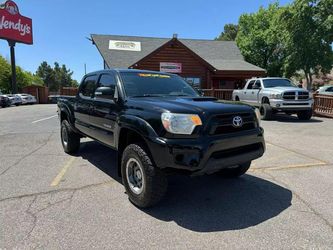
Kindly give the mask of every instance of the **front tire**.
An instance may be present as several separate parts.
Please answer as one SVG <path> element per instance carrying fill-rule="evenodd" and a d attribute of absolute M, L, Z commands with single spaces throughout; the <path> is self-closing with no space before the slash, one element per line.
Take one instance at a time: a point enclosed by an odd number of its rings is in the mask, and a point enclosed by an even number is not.
<path fill-rule="evenodd" d="M 72 130 L 68 121 L 67 120 L 63 120 L 61 124 L 61 140 L 63 148 L 66 153 L 71 154 L 75 153 L 79 150 L 80 144 L 80 136 Z"/>
<path fill-rule="evenodd" d="M 298 119 L 301 120 L 310 120 L 312 116 L 312 110 L 304 110 L 306 111 L 301 111 L 297 112 Z"/>
<path fill-rule="evenodd" d="M 233 168 L 228 168 L 220 170 L 218 173 L 222 176 L 226 178 L 237 178 L 243 175 L 247 172 L 251 165 L 251 161 L 246 163 L 245 163 Z"/>
<path fill-rule="evenodd" d="M 260 107 L 259 112 L 260 110 L 261 119 L 264 120 L 270 120 L 272 117 L 272 113 L 273 113 L 272 109 L 270 105 L 266 103 L 263 103 Z"/>
<path fill-rule="evenodd" d="M 141 208 L 145 208 L 153 206 L 161 200 L 165 194 L 167 190 L 167 185 L 168 185 L 166 176 L 159 169 L 153 165 L 152 159 L 151 159 L 145 146 L 141 144 L 131 144 L 127 146 L 123 153 L 121 165 L 122 180 L 127 193 L 131 202 L 137 206 Z"/>

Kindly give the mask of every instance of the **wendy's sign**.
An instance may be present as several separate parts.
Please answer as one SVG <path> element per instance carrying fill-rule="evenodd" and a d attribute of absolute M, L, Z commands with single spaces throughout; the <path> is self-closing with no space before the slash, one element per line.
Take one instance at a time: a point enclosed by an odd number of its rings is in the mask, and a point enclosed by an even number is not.
<path fill-rule="evenodd" d="M 15 2 L 9 0 L 0 5 L 0 39 L 5 39 L 10 41 L 23 43 L 28 44 L 33 44 L 32 27 L 32 21 L 30 18 L 20 15 L 18 7 Z"/>

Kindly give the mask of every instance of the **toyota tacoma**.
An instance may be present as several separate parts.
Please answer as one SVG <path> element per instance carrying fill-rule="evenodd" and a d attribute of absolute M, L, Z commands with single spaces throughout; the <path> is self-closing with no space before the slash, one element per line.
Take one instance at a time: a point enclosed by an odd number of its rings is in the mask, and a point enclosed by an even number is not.
<path fill-rule="evenodd" d="M 118 173 L 122 176 L 122 180 L 130 201 L 139 207 L 147 207 L 156 204 L 163 196 L 167 189 L 167 175 L 173 173 L 186 173 L 193 176 L 197 175 L 217 173 L 227 177 L 237 177 L 243 175 L 250 167 L 251 161 L 262 156 L 265 150 L 264 133 L 260 125 L 260 115 L 252 106 L 236 103 L 229 103 L 220 101 L 215 98 L 202 96 L 179 76 L 160 72 L 125 69 L 127 70 L 105 70 L 87 74 L 83 79 L 79 87 L 78 93 L 75 97 L 61 96 L 58 100 L 58 112 L 61 124 L 61 141 L 65 152 L 71 154 L 79 150 L 80 138 L 89 137 L 118 151 Z"/>

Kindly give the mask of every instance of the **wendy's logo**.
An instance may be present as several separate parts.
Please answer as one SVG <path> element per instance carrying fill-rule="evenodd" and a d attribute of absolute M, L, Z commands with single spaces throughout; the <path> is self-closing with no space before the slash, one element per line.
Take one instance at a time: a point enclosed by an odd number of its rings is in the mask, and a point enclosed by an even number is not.
<path fill-rule="evenodd" d="M 7 1 L 5 4 L 5 8 L 11 15 L 15 15 L 19 13 L 19 10 L 17 4 L 12 1 Z"/>

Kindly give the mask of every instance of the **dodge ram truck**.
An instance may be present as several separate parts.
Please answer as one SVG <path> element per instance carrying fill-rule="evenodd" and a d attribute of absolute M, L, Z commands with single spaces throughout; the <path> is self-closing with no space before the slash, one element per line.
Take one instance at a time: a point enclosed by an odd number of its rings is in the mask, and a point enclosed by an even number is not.
<path fill-rule="evenodd" d="M 242 89 L 233 91 L 233 101 L 240 101 L 254 106 L 260 109 L 261 119 L 266 120 L 270 120 L 275 113 L 279 112 L 283 112 L 287 114 L 291 114 L 296 113 L 300 120 L 310 120 L 312 116 L 312 107 L 313 101 L 308 91 L 304 89 L 296 87 L 289 79 L 283 78 L 257 78 L 248 80 L 244 88 Z"/>
<path fill-rule="evenodd" d="M 178 75 L 150 71 L 134 70 L 121 70 L 114 69 L 95 72 L 85 75 L 80 85 L 77 95 L 72 97 L 62 96 L 58 99 L 58 113 L 61 125 L 60 134 L 63 148 L 66 153 L 73 154 L 79 150 L 81 137 L 89 137 L 117 151 L 117 167 L 130 201 L 139 207 L 147 207 L 156 204 L 163 196 L 167 189 L 167 175 L 174 173 L 197 175 L 216 173 L 226 177 L 237 177 L 243 175 L 250 167 L 251 161 L 262 156 L 265 150 L 264 132 L 260 125 L 260 114 L 251 106 L 238 103 L 226 103 L 211 97 L 203 97 Z"/>

